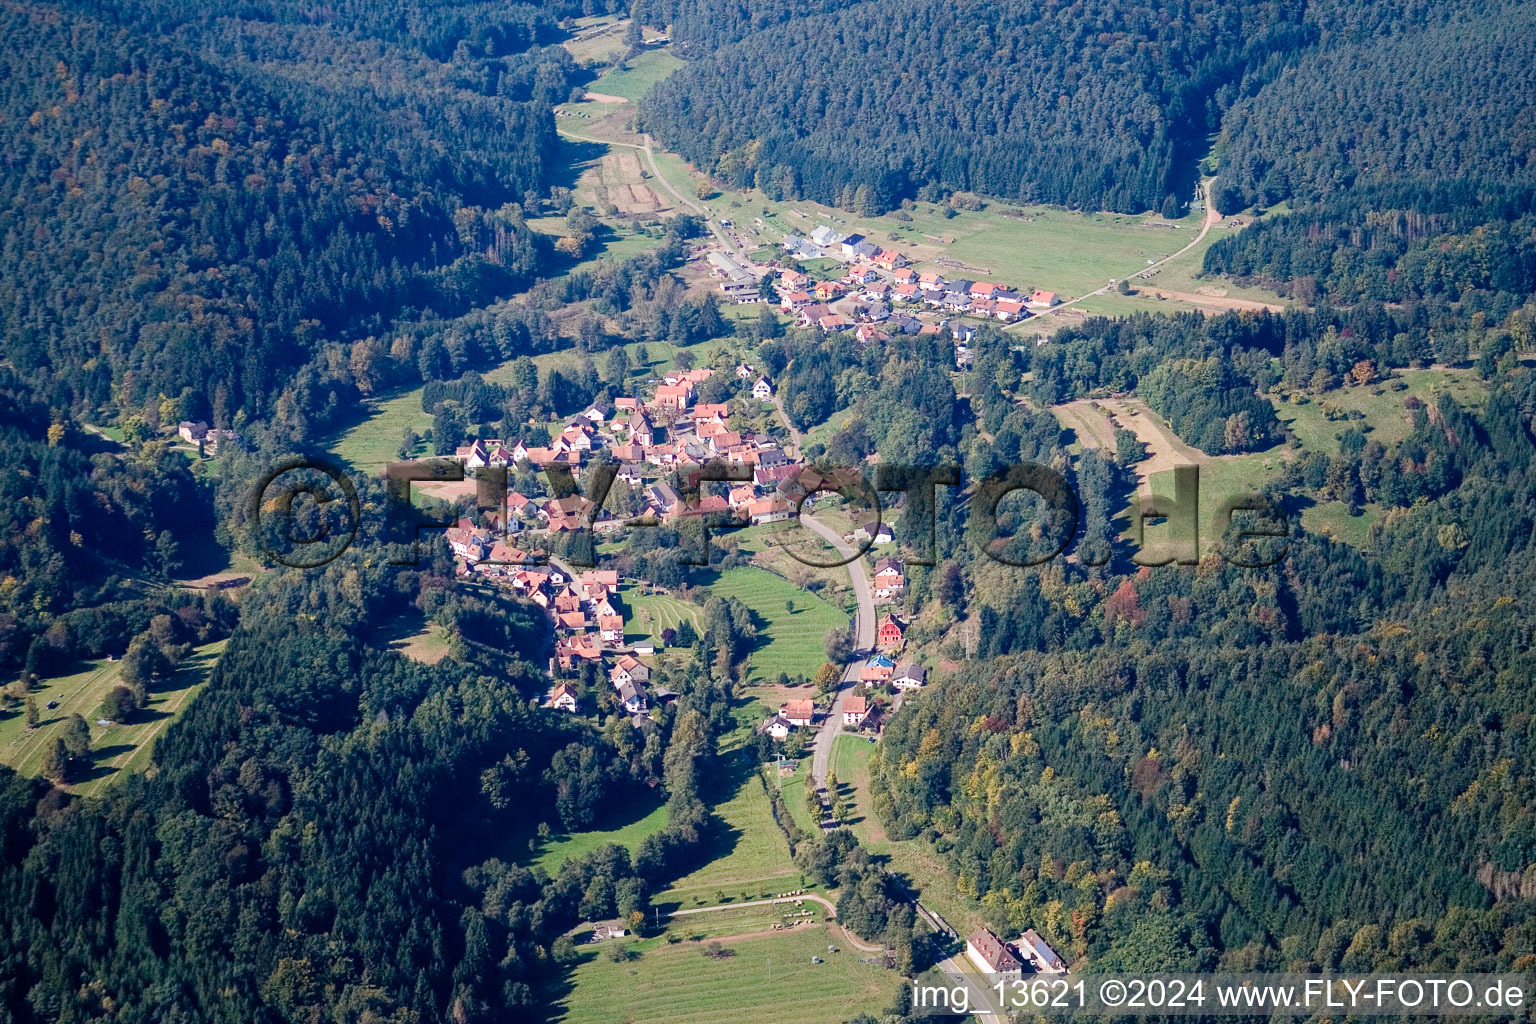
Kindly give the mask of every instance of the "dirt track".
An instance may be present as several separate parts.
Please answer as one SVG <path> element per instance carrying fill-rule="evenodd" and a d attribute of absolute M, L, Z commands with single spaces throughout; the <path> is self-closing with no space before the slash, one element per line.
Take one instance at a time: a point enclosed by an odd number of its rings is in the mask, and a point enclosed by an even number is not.
<path fill-rule="evenodd" d="M 1224 296 L 1217 296 L 1194 292 L 1178 291 L 1146 287 L 1137 287 L 1137 292 L 1153 297 L 1181 301 L 1193 305 L 1216 309 L 1242 311 L 1266 311 L 1281 313 L 1285 311 L 1285 307 L 1275 304 Z"/>

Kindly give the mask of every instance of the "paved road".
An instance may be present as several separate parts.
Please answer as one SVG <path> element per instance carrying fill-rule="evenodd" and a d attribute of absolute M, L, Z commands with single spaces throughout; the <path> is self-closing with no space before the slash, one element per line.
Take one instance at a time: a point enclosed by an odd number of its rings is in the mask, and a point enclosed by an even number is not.
<path fill-rule="evenodd" d="M 1129 281 L 1147 270 L 1162 266 L 1190 251 L 1200 244 L 1211 229 L 1221 218 L 1214 205 L 1211 188 L 1215 180 L 1214 176 L 1202 182 L 1200 193 L 1204 198 L 1206 215 L 1200 231 L 1196 237 L 1184 247 L 1154 263 L 1145 265 L 1123 278 L 1116 279 L 1093 291 L 1045 310 L 1037 311 L 1035 316 L 1019 321 L 1004 329 L 1012 329 L 1034 322 L 1037 318 L 1057 315 L 1086 299 L 1112 291 L 1123 280 Z"/>
<path fill-rule="evenodd" d="M 875 612 L 870 585 L 862 560 L 854 557 L 857 550 L 832 529 L 807 514 L 801 514 L 799 522 L 824 539 L 844 558 L 852 558 L 847 567 L 853 584 L 857 605 L 853 633 L 854 652 L 869 651 L 875 644 Z M 833 744 L 842 727 L 843 706 L 845 699 L 858 685 L 859 662 L 856 658 L 847 668 L 835 696 L 831 711 L 815 740 L 811 777 L 818 785 L 825 786 Z"/>

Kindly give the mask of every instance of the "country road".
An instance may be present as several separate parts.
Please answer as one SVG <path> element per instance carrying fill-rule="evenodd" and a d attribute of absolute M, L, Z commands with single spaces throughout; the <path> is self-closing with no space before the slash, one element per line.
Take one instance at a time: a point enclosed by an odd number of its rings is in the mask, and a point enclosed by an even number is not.
<path fill-rule="evenodd" d="M 1035 315 L 1010 325 L 1004 330 L 1010 330 L 1036 321 L 1040 318 L 1057 315 L 1086 299 L 1107 293 L 1117 287 L 1121 282 L 1134 279 L 1137 275 L 1164 265 L 1178 258 L 1198 246 L 1221 217 L 1214 204 L 1211 187 L 1216 179 L 1212 177 L 1204 180 L 1200 190 L 1205 202 L 1205 216 L 1200 231 L 1194 239 L 1177 251 L 1151 264 L 1138 268 L 1132 273 L 1110 281 L 1105 285 L 1095 290 L 1047 309 L 1038 311 Z"/>
<path fill-rule="evenodd" d="M 852 559 L 848 567 L 857 602 L 853 633 L 853 647 L 855 652 L 869 651 L 875 645 L 875 613 L 870 585 L 862 560 L 855 557 L 856 549 L 829 527 L 816 520 L 810 515 L 802 513 L 799 522 L 818 535 L 835 549 L 841 557 Z M 811 776 L 817 785 L 824 787 L 829 769 L 831 752 L 837 735 L 841 732 L 844 700 L 858 685 L 859 663 L 857 657 L 846 669 L 835 696 L 831 710 L 815 739 Z"/>

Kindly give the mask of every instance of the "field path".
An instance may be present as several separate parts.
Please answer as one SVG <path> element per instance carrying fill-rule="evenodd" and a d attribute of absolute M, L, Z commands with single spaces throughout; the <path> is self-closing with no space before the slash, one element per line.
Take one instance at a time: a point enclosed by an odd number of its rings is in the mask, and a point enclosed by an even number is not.
<path fill-rule="evenodd" d="M 1037 311 L 1035 316 L 1017 322 L 1004 329 L 1013 329 L 1022 325 L 1035 322 L 1040 318 L 1058 315 L 1086 299 L 1112 291 L 1123 281 L 1127 281 L 1148 270 L 1163 266 L 1189 252 L 1200 244 L 1215 224 L 1221 220 L 1221 216 L 1215 209 L 1211 187 L 1215 181 L 1214 177 L 1203 180 L 1199 191 L 1205 201 L 1205 217 L 1200 230 L 1196 237 L 1182 248 L 1154 263 L 1136 269 L 1133 273 L 1113 280 L 1093 291 L 1061 303 L 1048 309 Z M 1200 296 L 1208 302 L 1211 297 Z"/>
<path fill-rule="evenodd" d="M 805 893 L 798 896 L 779 897 L 742 902 L 734 904 L 723 904 L 675 911 L 668 917 L 673 918 L 718 911 L 787 903 L 799 903 L 807 900 L 820 904 L 835 918 L 836 914 L 836 906 L 825 898 L 816 894 Z M 851 933 L 846 927 L 838 926 L 851 945 L 864 952 L 885 952 L 882 946 L 865 944 Z M 752 934 L 771 935 L 772 931 Z"/>
<path fill-rule="evenodd" d="M 715 223 L 709 210 L 677 189 L 661 172 L 653 153 L 653 140 L 649 134 L 641 135 L 644 140 L 641 144 L 604 140 L 572 132 L 557 125 L 557 133 L 571 139 L 599 145 L 636 149 L 643 153 L 653 175 L 666 190 L 683 206 L 704 219 L 727 253 L 736 254 L 736 247 L 719 225 Z"/>

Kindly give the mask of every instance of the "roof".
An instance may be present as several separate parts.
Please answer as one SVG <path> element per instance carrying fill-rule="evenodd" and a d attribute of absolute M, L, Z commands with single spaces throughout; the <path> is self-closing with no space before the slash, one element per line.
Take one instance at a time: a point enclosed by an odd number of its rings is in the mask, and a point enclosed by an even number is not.
<path fill-rule="evenodd" d="M 919 665 L 908 663 L 897 666 L 895 674 L 895 678 L 902 678 L 915 680 L 920 682 L 925 680 L 926 676 L 926 667 Z"/>
<path fill-rule="evenodd" d="M 987 928 L 976 930 L 967 940 L 968 946 L 975 950 L 993 971 L 1004 972 L 1018 970 L 1022 965 L 1001 940 Z"/>
<path fill-rule="evenodd" d="M 1054 969 L 1061 970 L 1066 967 L 1059 957 L 1035 930 L 1031 928 L 1026 930 L 1021 938 L 1021 942 L 1031 950 L 1036 958 L 1043 964 Z"/>
<path fill-rule="evenodd" d="M 790 700 L 786 705 L 783 713 L 786 718 L 793 719 L 810 719 L 814 717 L 814 702 L 809 699 Z"/>
<path fill-rule="evenodd" d="M 862 695 L 853 694 L 844 698 L 843 709 L 844 713 L 852 713 L 862 715 L 867 713 L 868 707 L 866 698 Z"/>

